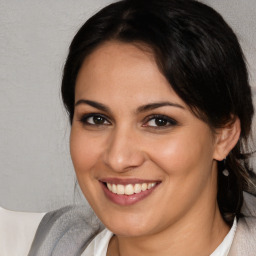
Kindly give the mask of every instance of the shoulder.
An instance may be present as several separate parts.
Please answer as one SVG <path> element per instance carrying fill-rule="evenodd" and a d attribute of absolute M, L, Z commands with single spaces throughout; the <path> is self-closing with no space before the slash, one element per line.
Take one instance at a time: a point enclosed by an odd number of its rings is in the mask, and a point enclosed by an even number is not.
<path fill-rule="evenodd" d="M 103 229 L 103 226 L 91 210 L 84 206 L 68 206 L 46 213 L 40 213 L 18 212 L 7 210 L 0 207 L 0 256 L 14 256 L 23 255 L 36 256 L 59 255 L 63 256 L 70 255 L 80 255 L 81 253 L 95 236 Z"/>
<path fill-rule="evenodd" d="M 231 248 L 229 255 L 232 256 L 244 256 L 242 255 L 251 256 L 255 256 L 256 248 L 256 198 L 255 196 L 248 193 L 244 193 L 244 203 L 242 209 L 243 217 L 239 219 L 236 232 Z"/>
<path fill-rule="evenodd" d="M 66 206 L 66 207 L 50 212 L 45 215 L 40 223 L 30 250 L 28 255 L 30 256 L 45 255 L 43 256 L 52 255 L 81 255 L 81 254 L 89 243 L 103 228 L 103 226 L 93 212 L 85 206 Z"/>
<path fill-rule="evenodd" d="M 20 212 L 7 210 L 0 207 L 0 252 L 1 256 L 14 255 L 12 256 L 19 255 L 27 255 L 39 224 L 43 217 L 44 217 L 45 213 L 38 213 Z"/>

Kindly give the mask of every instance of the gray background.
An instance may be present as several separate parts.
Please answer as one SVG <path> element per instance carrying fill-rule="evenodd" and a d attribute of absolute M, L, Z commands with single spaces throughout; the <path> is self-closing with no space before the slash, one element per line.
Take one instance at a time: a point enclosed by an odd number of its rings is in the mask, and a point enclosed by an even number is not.
<path fill-rule="evenodd" d="M 61 102 L 60 93 L 61 73 L 69 44 L 76 31 L 85 21 L 89 17 L 102 7 L 113 1 L 103 0 L 78 0 L 74 1 L 68 0 L 45 1 L 33 0 L 0 0 L 0 98 L 0 205 L 9 209 L 24 211 L 48 211 L 64 205 L 82 200 L 75 190 L 75 177 L 69 154 L 68 138 L 70 130 L 66 114 Z M 251 82 L 254 94 L 256 93 L 256 0 L 209 0 L 204 2 L 212 5 L 221 13 L 236 31 L 246 55 L 251 76 Z"/>

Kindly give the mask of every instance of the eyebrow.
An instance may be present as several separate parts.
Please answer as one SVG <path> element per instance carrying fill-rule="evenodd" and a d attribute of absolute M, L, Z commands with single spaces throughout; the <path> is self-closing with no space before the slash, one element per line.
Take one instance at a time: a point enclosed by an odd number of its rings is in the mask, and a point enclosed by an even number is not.
<path fill-rule="evenodd" d="M 176 103 L 168 102 L 164 101 L 166 102 L 157 102 L 144 105 L 141 106 L 137 108 L 136 113 L 139 113 L 144 112 L 162 107 L 167 106 L 176 107 L 181 109 L 185 109 L 183 106 Z M 105 112 L 111 113 L 111 112 L 110 108 L 103 104 L 95 101 L 80 99 L 75 103 L 75 107 L 76 106 L 83 104 L 86 104 L 98 109 Z"/>
<path fill-rule="evenodd" d="M 109 108 L 103 104 L 93 101 L 89 100 L 81 99 L 82 100 L 78 100 L 75 104 L 75 106 L 77 106 L 82 104 L 86 104 L 98 109 L 105 112 L 109 112 L 109 113 L 111 112 Z"/>
<path fill-rule="evenodd" d="M 177 107 L 177 108 L 186 109 L 183 106 L 176 103 L 168 102 L 155 102 L 157 103 L 152 103 L 141 106 L 136 110 L 137 113 L 144 112 L 158 108 L 166 106 Z"/>

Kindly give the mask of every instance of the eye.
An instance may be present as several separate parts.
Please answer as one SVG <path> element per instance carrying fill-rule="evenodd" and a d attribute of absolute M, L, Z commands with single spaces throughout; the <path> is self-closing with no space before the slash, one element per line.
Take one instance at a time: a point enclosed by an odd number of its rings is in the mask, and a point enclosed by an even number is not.
<path fill-rule="evenodd" d="M 84 116 L 79 120 L 85 125 L 93 125 L 97 126 L 106 125 L 110 125 L 110 123 L 107 119 L 107 118 L 102 115 L 98 114 L 89 114 Z"/>
<path fill-rule="evenodd" d="M 143 126 L 148 127 L 159 128 L 163 128 L 171 126 L 177 125 L 177 121 L 169 117 L 162 115 L 153 115 L 155 116 L 150 116 L 146 121 Z"/>

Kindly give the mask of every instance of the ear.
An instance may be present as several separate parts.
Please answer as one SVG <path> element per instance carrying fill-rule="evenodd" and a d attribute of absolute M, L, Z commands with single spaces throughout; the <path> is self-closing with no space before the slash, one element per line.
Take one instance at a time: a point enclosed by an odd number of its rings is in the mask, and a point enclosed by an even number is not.
<path fill-rule="evenodd" d="M 213 158 L 218 161 L 221 161 L 226 158 L 230 151 L 234 148 L 238 141 L 240 136 L 241 130 L 240 121 L 238 117 L 235 117 L 235 119 L 225 125 L 223 128 L 217 129 L 217 134 L 215 140 L 215 149 L 214 153 Z"/>

